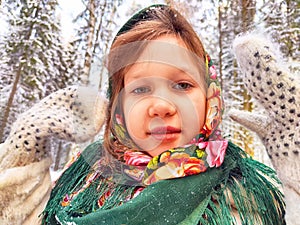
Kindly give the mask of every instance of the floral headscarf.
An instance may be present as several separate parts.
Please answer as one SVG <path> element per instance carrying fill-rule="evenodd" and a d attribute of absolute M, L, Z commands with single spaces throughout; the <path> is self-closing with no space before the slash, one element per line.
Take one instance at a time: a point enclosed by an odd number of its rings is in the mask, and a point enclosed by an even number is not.
<path fill-rule="evenodd" d="M 124 124 L 124 120 L 121 112 L 115 112 L 113 120 L 113 128 L 116 140 L 130 149 L 130 150 L 125 151 L 124 156 L 125 163 L 131 167 L 124 170 L 125 173 L 132 178 L 147 185 L 162 179 L 167 179 L 196 174 L 206 171 L 208 167 L 218 167 L 222 164 L 227 146 L 227 141 L 222 139 L 221 132 L 217 127 L 220 123 L 223 110 L 223 103 L 220 85 L 217 79 L 217 75 L 216 68 L 207 54 L 206 57 L 206 83 L 207 81 L 206 119 L 205 123 L 200 133 L 191 140 L 187 145 L 167 150 L 161 154 L 152 158 L 138 149 L 131 139 Z"/>
<path fill-rule="evenodd" d="M 153 158 L 139 150 L 128 134 L 124 121 L 123 114 L 119 109 L 113 109 L 112 125 L 113 137 L 120 146 L 125 146 L 124 158 L 126 164 L 131 168 L 123 170 L 129 176 L 148 185 L 158 180 L 179 177 L 203 172 L 209 167 L 220 166 L 223 161 L 227 145 L 227 141 L 223 140 L 218 125 L 220 124 L 223 111 L 223 102 L 221 94 L 221 88 L 217 78 L 216 68 L 208 54 L 205 54 L 205 60 L 206 76 L 205 80 L 207 84 L 206 117 L 205 123 L 200 133 L 191 140 L 187 145 L 167 150 L 161 154 Z M 151 19 L 148 13 L 154 10 L 164 9 L 165 5 L 155 5 L 147 8 L 134 15 L 121 29 L 118 33 L 117 36 L 131 29 L 135 24 L 141 20 Z M 113 87 L 109 83 L 109 88 L 111 91 Z"/>
<path fill-rule="evenodd" d="M 94 172 L 90 174 L 83 188 L 73 193 L 69 196 L 64 196 L 63 205 L 68 205 L 73 197 L 80 193 L 94 181 L 99 175 L 99 170 L 103 176 L 118 183 L 129 184 L 135 186 L 147 186 L 159 180 L 175 178 L 187 176 L 204 172 L 209 168 L 216 167 L 220 167 L 223 162 L 228 142 L 222 138 L 221 132 L 218 128 L 222 118 L 223 108 L 223 100 L 221 94 L 221 89 L 220 84 L 217 78 L 217 73 L 216 68 L 208 54 L 205 54 L 205 68 L 206 96 L 206 117 L 205 122 L 200 132 L 190 142 L 183 146 L 179 146 L 175 148 L 168 149 L 159 155 L 152 157 L 140 150 L 138 146 L 132 140 L 126 128 L 123 113 L 119 107 L 112 106 L 112 137 L 115 141 L 116 145 L 114 150 L 123 156 L 123 163 L 114 159 L 114 163 L 121 168 L 111 168 L 113 172 L 109 171 L 106 175 L 102 168 L 102 162 L 101 160 L 94 165 Z M 111 97 L 112 84 L 110 82 L 109 86 L 108 97 Z M 147 13 L 149 9 L 144 9 L 140 13 Z M 166 6 L 158 5 L 158 8 Z M 137 14 L 134 18 L 142 15 Z M 195 57 L 199 60 L 204 60 L 197 57 Z M 122 28 L 121 32 L 126 32 Z"/>

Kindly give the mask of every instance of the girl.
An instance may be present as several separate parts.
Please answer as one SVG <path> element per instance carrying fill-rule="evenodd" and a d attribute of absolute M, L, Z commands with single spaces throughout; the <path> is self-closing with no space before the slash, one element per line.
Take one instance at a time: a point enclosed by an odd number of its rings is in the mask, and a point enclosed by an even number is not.
<path fill-rule="evenodd" d="M 279 183 L 273 170 L 251 159 L 238 147 L 223 139 L 218 127 L 223 109 L 223 103 L 215 69 L 201 42 L 189 23 L 172 7 L 161 5 L 153 5 L 134 15 L 120 30 L 113 42 L 107 64 L 110 75 L 108 95 L 110 101 L 103 144 L 99 141 L 91 144 L 71 166 L 65 171 L 56 184 L 43 214 L 43 224 L 49 224 L 175 224 L 285 224 L 283 196 L 277 188 Z"/>

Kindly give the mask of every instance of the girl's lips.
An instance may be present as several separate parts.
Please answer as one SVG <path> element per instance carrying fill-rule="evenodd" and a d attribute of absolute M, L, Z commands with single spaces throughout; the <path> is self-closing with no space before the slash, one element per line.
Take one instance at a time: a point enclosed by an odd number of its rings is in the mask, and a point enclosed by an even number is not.
<path fill-rule="evenodd" d="M 152 136 L 154 138 L 161 141 L 171 141 L 177 139 L 178 135 L 181 133 L 181 129 L 176 128 L 171 126 L 166 126 L 168 127 L 157 127 L 151 130 L 148 134 Z"/>
<path fill-rule="evenodd" d="M 165 127 L 157 127 L 151 130 L 150 129 L 150 134 L 163 134 L 176 133 L 180 133 L 181 131 L 182 130 L 171 126 L 167 126 Z"/>

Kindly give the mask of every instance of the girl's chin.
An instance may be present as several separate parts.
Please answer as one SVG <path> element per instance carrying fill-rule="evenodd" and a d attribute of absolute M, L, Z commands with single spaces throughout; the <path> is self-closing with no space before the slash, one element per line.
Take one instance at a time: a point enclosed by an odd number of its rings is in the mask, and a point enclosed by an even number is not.
<path fill-rule="evenodd" d="M 164 152 L 168 150 L 173 148 L 181 146 L 176 142 L 170 142 L 172 143 L 168 142 L 169 143 L 164 142 L 162 143 L 156 145 L 158 146 L 153 146 L 149 148 L 147 148 L 146 152 L 153 157 L 159 155 Z"/>
<path fill-rule="evenodd" d="M 141 140 L 141 138 L 139 142 L 136 142 L 139 147 L 145 152 L 151 156 L 156 156 L 170 149 L 178 147 L 182 147 L 190 142 L 185 139 L 178 133 L 173 133 L 171 134 L 154 134 L 150 135 L 147 139 Z"/>

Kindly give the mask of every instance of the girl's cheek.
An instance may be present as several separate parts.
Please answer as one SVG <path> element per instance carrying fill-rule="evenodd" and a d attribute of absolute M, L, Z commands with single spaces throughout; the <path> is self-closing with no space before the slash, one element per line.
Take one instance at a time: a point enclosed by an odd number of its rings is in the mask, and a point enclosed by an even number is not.
<path fill-rule="evenodd" d="M 144 119 L 143 116 L 144 115 L 146 114 L 146 110 L 147 106 L 145 105 L 143 101 L 139 101 L 130 99 L 127 99 L 124 101 L 123 108 L 125 122 L 127 126 L 136 126 Z"/>

